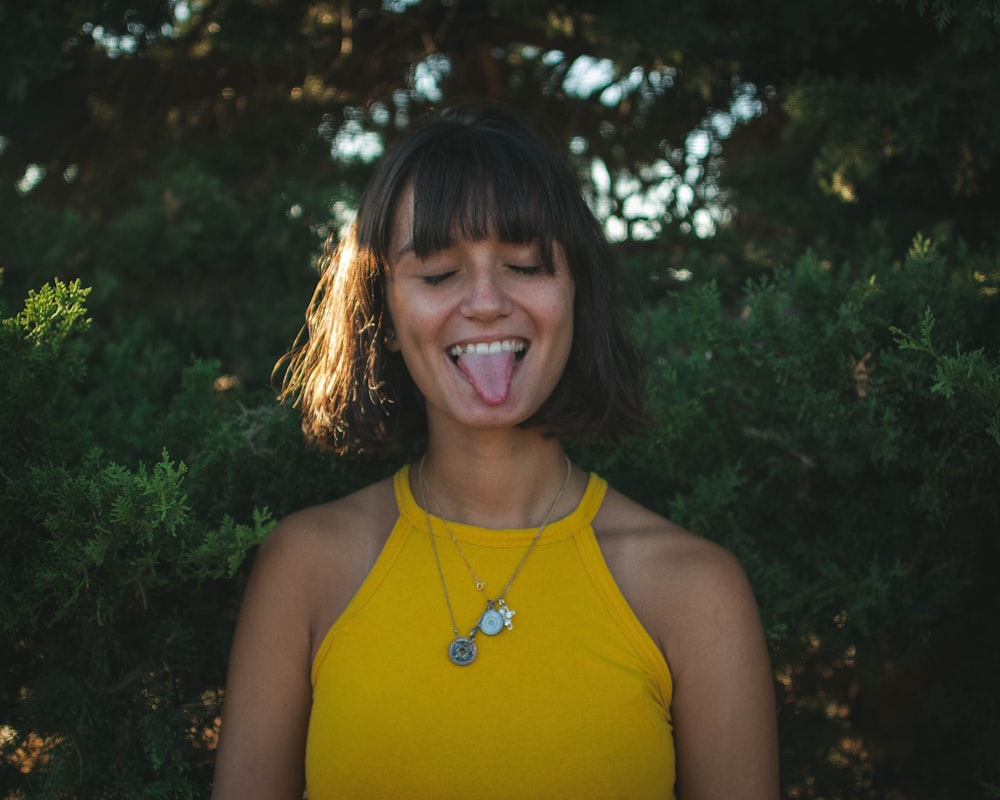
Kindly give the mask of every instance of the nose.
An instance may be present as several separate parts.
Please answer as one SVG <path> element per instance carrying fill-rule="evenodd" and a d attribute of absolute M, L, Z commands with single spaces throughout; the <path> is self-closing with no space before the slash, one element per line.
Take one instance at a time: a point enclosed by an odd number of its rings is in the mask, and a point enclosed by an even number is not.
<path fill-rule="evenodd" d="M 512 301 L 505 289 L 502 277 L 493 268 L 480 268 L 472 271 L 467 290 L 462 302 L 461 311 L 467 317 L 480 320 L 487 321 L 503 316 L 510 312 Z"/>

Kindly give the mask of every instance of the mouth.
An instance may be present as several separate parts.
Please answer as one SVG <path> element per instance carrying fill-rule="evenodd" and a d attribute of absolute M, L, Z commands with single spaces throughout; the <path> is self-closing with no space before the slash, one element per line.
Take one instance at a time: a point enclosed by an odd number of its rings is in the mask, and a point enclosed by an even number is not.
<path fill-rule="evenodd" d="M 464 344 L 457 344 L 448 349 L 449 355 L 452 361 L 457 364 L 461 356 L 470 355 L 494 355 L 504 353 L 514 353 L 514 364 L 518 363 L 524 356 L 528 348 L 528 343 L 521 339 L 506 339 L 492 342 L 476 342 Z"/>
<path fill-rule="evenodd" d="M 507 339 L 488 342 L 478 342 L 454 345 L 447 351 L 453 362 L 463 374 L 483 401 L 492 406 L 501 405 L 507 398 L 511 389 L 513 371 L 528 350 L 528 343 L 522 339 Z"/>

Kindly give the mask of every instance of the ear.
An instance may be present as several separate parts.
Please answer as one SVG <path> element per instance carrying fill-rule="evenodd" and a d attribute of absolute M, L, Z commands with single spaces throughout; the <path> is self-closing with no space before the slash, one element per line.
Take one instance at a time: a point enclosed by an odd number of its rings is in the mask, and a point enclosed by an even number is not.
<path fill-rule="evenodd" d="M 398 338 L 394 329 L 390 324 L 384 327 L 382 338 L 385 348 L 391 352 L 400 352 L 400 347 Z"/>

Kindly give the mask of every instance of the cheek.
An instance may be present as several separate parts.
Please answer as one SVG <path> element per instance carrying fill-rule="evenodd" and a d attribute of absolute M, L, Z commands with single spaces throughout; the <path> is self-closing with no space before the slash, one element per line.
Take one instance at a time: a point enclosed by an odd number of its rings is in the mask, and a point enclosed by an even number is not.
<path fill-rule="evenodd" d="M 567 299 L 564 305 L 564 320 L 563 324 L 566 332 L 566 339 L 564 344 L 565 350 L 564 360 L 568 363 L 575 339 L 576 314 L 575 313 L 575 299 L 574 292 L 571 290 Z"/>
<path fill-rule="evenodd" d="M 575 336 L 575 315 L 572 291 L 561 293 L 550 303 L 546 312 L 550 327 L 550 334 L 554 346 L 553 356 L 561 358 L 564 362 L 568 361 Z"/>
<path fill-rule="evenodd" d="M 553 316 L 559 326 L 564 328 L 570 340 L 572 340 L 574 331 L 575 321 L 575 312 L 574 293 L 572 290 L 568 290 L 558 298 L 558 302 L 554 305 L 553 312 Z"/>
<path fill-rule="evenodd" d="M 432 304 L 416 302 L 412 298 L 396 304 L 396 312 L 392 317 L 397 339 L 397 348 L 411 372 L 419 367 L 420 363 L 432 358 L 437 353 L 442 341 L 442 316 Z"/>

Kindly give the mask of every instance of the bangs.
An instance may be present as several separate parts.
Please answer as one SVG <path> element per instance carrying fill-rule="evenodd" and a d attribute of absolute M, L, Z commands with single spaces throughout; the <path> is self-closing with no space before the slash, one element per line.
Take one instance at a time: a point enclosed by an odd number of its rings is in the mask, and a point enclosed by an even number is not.
<path fill-rule="evenodd" d="M 481 136 L 470 130 L 460 130 L 453 136 L 429 143 L 414 158 L 410 174 L 414 202 L 412 241 L 415 253 L 421 258 L 462 241 L 480 241 L 494 235 L 504 242 L 521 244 L 535 241 L 539 243 L 546 266 L 551 272 L 552 242 L 560 239 L 557 187 L 546 181 L 544 162 L 528 158 L 522 142 L 498 141 L 496 136 Z"/>
<path fill-rule="evenodd" d="M 642 411 L 644 363 L 628 337 L 616 303 L 614 256 L 603 231 L 580 191 L 576 177 L 545 142 L 512 115 L 492 107 L 470 105 L 446 109 L 396 143 L 380 161 L 360 199 L 356 220 L 345 239 L 328 238 L 320 263 L 322 278 L 307 313 L 306 341 L 293 352 L 281 397 L 298 397 L 303 410 L 303 426 L 310 437 L 339 453 L 389 452 L 399 444 L 418 446 L 428 435 L 425 401 L 398 350 L 388 348 L 385 337 L 393 328 L 384 290 L 390 267 L 408 244 L 420 259 L 465 242 L 496 239 L 508 244 L 537 246 L 543 267 L 554 274 L 557 242 L 573 284 L 573 340 L 565 370 L 551 395 L 521 427 L 543 427 L 546 434 L 565 440 L 612 439 L 633 432 L 646 422 Z M 401 203 L 412 197 L 411 231 L 395 230 Z"/>

